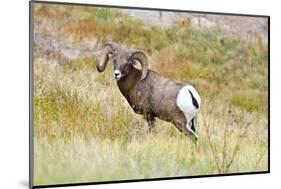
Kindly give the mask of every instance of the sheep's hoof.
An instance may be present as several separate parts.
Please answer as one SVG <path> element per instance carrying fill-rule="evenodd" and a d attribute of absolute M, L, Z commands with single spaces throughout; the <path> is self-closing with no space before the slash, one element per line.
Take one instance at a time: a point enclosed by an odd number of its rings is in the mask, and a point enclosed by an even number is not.
<path fill-rule="evenodd" d="M 198 143 L 198 138 L 194 137 L 192 137 L 192 142 L 197 145 Z"/>
<path fill-rule="evenodd" d="M 194 135 L 195 134 L 190 133 L 190 136 L 192 141 L 196 146 L 198 142 L 198 136 Z"/>

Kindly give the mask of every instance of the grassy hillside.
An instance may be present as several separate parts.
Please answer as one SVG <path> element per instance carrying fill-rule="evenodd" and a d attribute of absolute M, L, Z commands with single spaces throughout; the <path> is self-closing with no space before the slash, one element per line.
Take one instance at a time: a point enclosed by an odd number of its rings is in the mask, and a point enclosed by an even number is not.
<path fill-rule="evenodd" d="M 187 20 L 184 24 L 180 22 L 166 28 L 148 25 L 139 20 L 114 9 L 52 5 L 44 5 L 36 4 L 35 9 L 35 35 L 52 36 L 64 41 L 72 48 L 97 49 L 105 41 L 115 41 L 126 47 L 138 48 L 147 52 L 150 68 L 165 76 L 194 85 L 198 90 L 202 98 L 202 107 L 198 122 L 199 141 L 197 145 L 177 131 L 173 124 L 157 120 L 155 134 L 147 134 L 148 127 L 140 115 L 135 115 L 119 91 L 112 75 L 112 68 L 110 64 L 104 73 L 98 73 L 95 68 L 96 59 L 84 57 L 65 63 L 50 54 L 46 57 L 35 51 L 34 70 L 34 109 L 35 185 L 77 182 L 90 182 L 108 180 L 133 179 L 241 172 L 250 172 L 267 170 L 268 136 L 268 92 L 268 57 L 267 46 L 259 36 L 254 41 L 246 41 L 229 35 L 218 27 L 209 29 L 195 28 Z"/>

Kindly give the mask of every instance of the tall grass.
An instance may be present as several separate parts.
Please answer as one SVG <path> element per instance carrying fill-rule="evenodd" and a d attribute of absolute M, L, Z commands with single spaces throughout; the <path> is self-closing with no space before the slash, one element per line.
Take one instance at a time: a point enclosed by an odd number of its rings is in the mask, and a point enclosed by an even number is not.
<path fill-rule="evenodd" d="M 191 140 L 182 134 L 170 123 L 156 120 L 156 134 L 149 134 L 147 124 L 140 115 L 135 114 L 117 88 L 116 82 L 112 76 L 112 67 L 110 63 L 104 73 L 98 73 L 95 68 L 96 60 L 83 57 L 68 64 L 53 63 L 47 58 L 36 58 L 34 64 L 34 141 L 35 185 L 112 180 L 133 179 L 226 173 L 263 171 L 268 169 L 268 153 L 267 80 L 267 46 L 258 39 L 254 41 L 245 41 L 228 35 L 217 27 L 211 30 L 196 29 L 191 26 L 176 25 L 166 28 L 162 28 L 148 25 L 117 10 L 110 10 L 99 8 L 86 8 L 71 6 L 67 7 L 44 5 L 37 5 L 35 15 L 37 20 L 36 31 L 41 34 L 51 32 L 39 24 L 45 22 L 54 26 L 53 34 L 75 46 L 80 44 L 91 46 L 90 40 L 94 39 L 97 47 L 104 41 L 113 40 L 127 47 L 140 48 L 147 52 L 150 67 L 161 74 L 183 82 L 191 83 L 197 88 L 202 97 L 202 111 L 199 115 L 198 124 L 199 141 L 197 145 L 193 144 Z"/>

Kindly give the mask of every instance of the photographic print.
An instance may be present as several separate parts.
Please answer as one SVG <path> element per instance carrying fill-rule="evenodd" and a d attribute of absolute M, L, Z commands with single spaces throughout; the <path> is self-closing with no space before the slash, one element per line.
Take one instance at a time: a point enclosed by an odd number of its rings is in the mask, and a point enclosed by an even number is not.
<path fill-rule="evenodd" d="M 63 185 L 157 180 L 162 179 L 185 178 L 242 174 L 269 173 L 269 16 L 245 15 L 172 10 L 94 5 L 41 2 L 32 1 L 30 5 L 30 138 L 30 187 L 58 186 Z"/>

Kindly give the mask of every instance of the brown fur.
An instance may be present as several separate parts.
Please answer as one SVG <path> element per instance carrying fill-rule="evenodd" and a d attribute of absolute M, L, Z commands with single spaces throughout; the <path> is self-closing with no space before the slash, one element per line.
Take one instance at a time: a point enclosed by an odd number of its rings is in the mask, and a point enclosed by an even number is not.
<path fill-rule="evenodd" d="M 176 100 L 178 92 L 184 85 L 175 81 L 161 76 L 157 73 L 151 70 L 148 70 L 145 80 L 140 80 L 141 75 L 141 71 L 137 69 L 130 65 L 130 70 L 128 75 L 120 79 L 117 83 L 119 88 L 121 92 L 128 102 L 132 108 L 136 113 L 144 115 L 144 117 L 150 124 L 153 128 L 155 117 L 157 117 L 162 120 L 174 123 L 177 128 L 183 133 L 187 134 L 186 126 L 186 121 L 183 113 L 179 109 L 176 104 Z"/>

